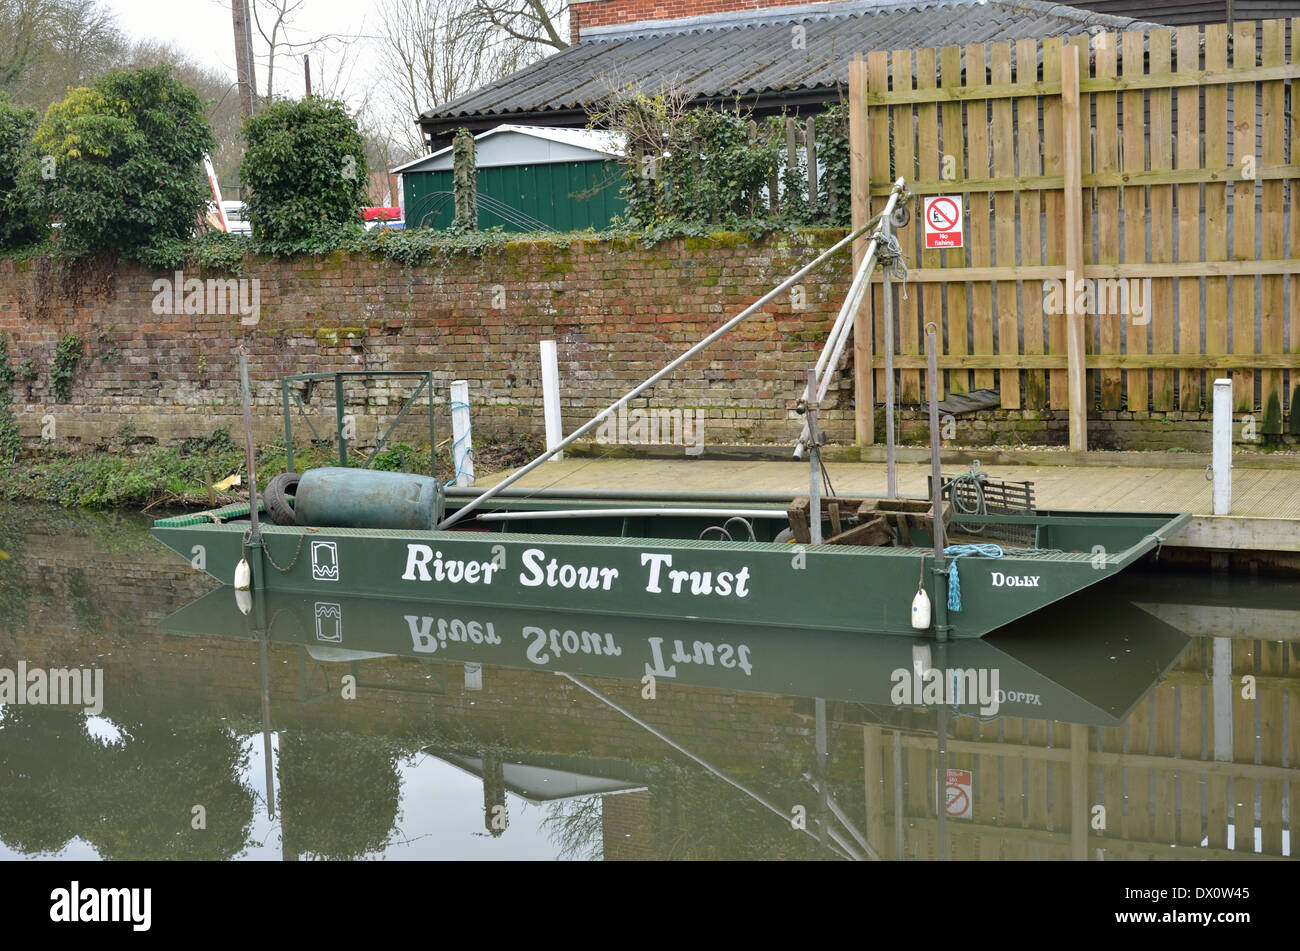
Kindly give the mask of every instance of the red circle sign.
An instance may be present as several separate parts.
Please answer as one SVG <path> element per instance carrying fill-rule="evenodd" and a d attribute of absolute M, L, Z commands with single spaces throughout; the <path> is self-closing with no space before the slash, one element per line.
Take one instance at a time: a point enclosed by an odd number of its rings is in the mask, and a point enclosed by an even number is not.
<path fill-rule="evenodd" d="M 967 794 L 958 784 L 948 784 L 945 790 L 946 796 L 946 803 L 945 807 L 946 813 L 949 817 L 962 817 L 970 806 Z"/>
<path fill-rule="evenodd" d="M 929 211 L 932 227 L 945 231 L 953 229 L 959 221 L 960 213 L 955 202 L 947 198 L 939 198 L 932 201 L 929 205 Z"/>

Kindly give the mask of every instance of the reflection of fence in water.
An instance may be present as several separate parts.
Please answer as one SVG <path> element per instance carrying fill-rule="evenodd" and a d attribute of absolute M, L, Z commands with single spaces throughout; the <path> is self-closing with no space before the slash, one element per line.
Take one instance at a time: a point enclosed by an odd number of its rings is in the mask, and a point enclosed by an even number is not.
<path fill-rule="evenodd" d="M 1104 728 L 1011 717 L 981 723 L 965 717 L 951 720 L 946 766 L 973 771 L 973 818 L 946 820 L 947 856 L 954 859 L 1078 859 L 1117 858 L 1238 859 L 1283 856 L 1285 834 L 1292 859 L 1296 856 L 1295 819 L 1300 802 L 1300 680 L 1287 662 L 1298 641 L 1285 642 L 1198 637 L 1169 675 L 1139 705 L 1123 727 Z M 896 789 L 901 788 L 904 858 L 934 858 L 938 851 L 935 787 L 937 760 L 934 735 L 903 734 L 899 737 L 901 773 L 894 776 L 894 733 L 877 725 L 864 726 L 864 746 L 868 763 L 868 837 L 890 859 L 895 853 Z M 1230 709 L 1215 710 L 1212 678 L 1215 640 L 1231 651 Z M 1226 759 L 1216 759 L 1216 712 L 1220 731 L 1231 729 Z M 1256 698 L 1242 698 L 1244 675 L 1256 676 Z M 1105 829 L 1093 829 L 1097 806 L 1105 809 Z"/>

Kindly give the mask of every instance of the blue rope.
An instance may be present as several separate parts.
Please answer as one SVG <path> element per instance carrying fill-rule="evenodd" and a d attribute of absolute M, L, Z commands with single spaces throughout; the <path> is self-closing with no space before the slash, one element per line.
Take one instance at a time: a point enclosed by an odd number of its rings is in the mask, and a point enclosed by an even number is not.
<path fill-rule="evenodd" d="M 1001 558 L 1004 553 L 1002 548 L 995 544 L 948 545 L 944 550 L 944 556 L 951 558 L 948 570 L 949 589 L 948 594 L 948 610 L 959 613 L 962 609 L 958 566 L 958 559 L 967 556 L 980 556 L 992 558 Z"/>

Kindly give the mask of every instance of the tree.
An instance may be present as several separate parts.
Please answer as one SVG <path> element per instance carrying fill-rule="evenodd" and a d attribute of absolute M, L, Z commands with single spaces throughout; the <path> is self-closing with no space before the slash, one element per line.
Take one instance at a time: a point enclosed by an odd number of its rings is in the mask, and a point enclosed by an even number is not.
<path fill-rule="evenodd" d="M 300 55 L 325 49 L 340 53 L 348 48 L 351 41 L 338 34 L 322 34 L 306 39 L 297 39 L 298 33 L 296 22 L 307 0 L 252 0 L 250 7 L 253 25 L 266 47 L 264 74 L 266 78 L 264 94 L 260 98 L 258 108 L 274 101 L 277 65 L 284 56 L 290 56 L 296 64 Z M 341 95 L 337 85 L 329 92 L 334 95 Z M 322 85 L 321 93 L 327 89 Z"/>
<path fill-rule="evenodd" d="M 50 0 L 8 0 L 0 9 L 0 90 L 12 86 L 23 73 L 43 37 L 45 20 L 52 6 Z"/>
<path fill-rule="evenodd" d="M 119 250 L 131 255 L 166 240 L 187 237 L 210 199 L 201 159 L 214 145 L 199 97 L 164 68 L 111 71 L 87 87 L 72 90 L 65 99 L 52 105 L 35 133 L 37 150 L 53 159 L 53 177 L 42 182 L 50 211 L 62 221 L 61 238 L 75 251 Z"/>
<path fill-rule="evenodd" d="M 423 140 L 414 121 L 422 112 L 496 80 L 535 59 L 542 52 L 536 42 L 517 39 L 497 28 L 476 9 L 477 0 L 381 0 L 379 9 L 381 53 L 376 64 L 381 95 L 395 133 L 402 158 L 413 158 L 423 152 Z"/>
<path fill-rule="evenodd" d="M 233 185 L 237 183 L 242 154 L 242 124 L 239 98 L 227 73 L 198 64 L 175 46 L 159 41 L 148 40 L 134 43 L 126 57 L 135 67 L 153 67 L 170 65 L 175 78 L 194 90 L 204 105 L 205 115 L 215 143 L 210 155 L 221 185 Z"/>
<path fill-rule="evenodd" d="M 0 88 L 10 93 L 14 101 L 43 111 L 50 103 L 66 94 L 69 88 L 81 86 L 114 66 L 127 62 L 128 42 L 118 28 L 112 13 L 97 0 L 4 0 L 0 5 Z"/>
<path fill-rule="evenodd" d="M 38 120 L 37 111 L 14 106 L 4 93 L 0 91 L 0 247 L 25 245 L 36 241 L 45 236 L 46 230 L 35 184 L 37 159 L 32 139 Z"/>
<path fill-rule="evenodd" d="M 281 101 L 268 106 L 245 123 L 247 150 L 241 170 L 242 184 L 252 195 L 245 197 L 255 237 L 287 250 L 302 246 L 326 226 L 360 226 L 359 210 L 365 203 L 367 172 L 365 144 L 356 124 L 341 101 L 310 97 L 299 102 Z"/>
<path fill-rule="evenodd" d="M 567 29 L 567 21 L 562 18 L 568 6 L 561 0 L 473 0 L 476 19 L 495 27 L 514 39 L 528 43 L 542 44 L 562 51 L 570 45 L 563 37 Z"/>

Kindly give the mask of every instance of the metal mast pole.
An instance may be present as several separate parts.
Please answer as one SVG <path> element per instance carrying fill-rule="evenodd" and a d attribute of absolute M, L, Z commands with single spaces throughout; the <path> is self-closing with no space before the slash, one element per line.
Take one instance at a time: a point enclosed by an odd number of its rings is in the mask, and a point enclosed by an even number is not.
<path fill-rule="evenodd" d="M 894 361 L 894 311 L 892 298 L 891 267 L 884 267 L 882 271 L 883 282 L 882 297 L 884 316 L 886 458 L 887 474 L 887 498 L 897 498 L 895 456 L 895 423 L 894 414 L 895 392 Z M 890 221 L 887 217 L 882 220 L 882 234 L 887 238 L 889 234 Z"/>
<path fill-rule="evenodd" d="M 440 530 L 447 529 L 501 491 L 540 465 L 556 453 L 561 452 L 583 435 L 596 427 L 623 405 L 668 375 L 697 354 L 711 345 L 741 322 L 754 314 L 830 257 L 853 242 L 871 226 L 865 225 L 855 230 L 793 274 L 755 302 L 640 384 L 628 392 L 561 441 L 445 519 L 436 527 Z"/>

